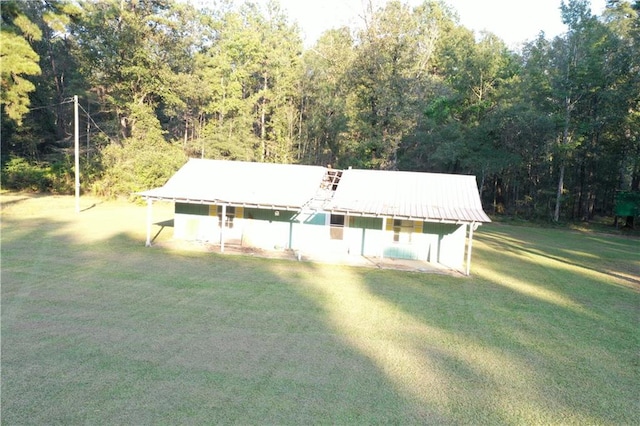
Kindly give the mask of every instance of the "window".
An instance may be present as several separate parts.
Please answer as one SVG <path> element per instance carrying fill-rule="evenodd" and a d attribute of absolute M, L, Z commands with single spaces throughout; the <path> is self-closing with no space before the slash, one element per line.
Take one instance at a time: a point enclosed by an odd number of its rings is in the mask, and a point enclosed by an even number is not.
<path fill-rule="evenodd" d="M 345 217 L 344 215 L 337 215 L 331 214 L 330 219 L 330 239 L 335 240 L 342 240 L 344 235 Z"/>
<path fill-rule="evenodd" d="M 232 206 L 227 206 L 226 209 L 226 217 L 225 228 L 233 228 L 233 223 L 236 213 L 236 208 Z M 218 205 L 217 208 L 217 214 L 219 221 L 220 225 L 222 222 L 222 206 Z"/>
<path fill-rule="evenodd" d="M 407 220 L 393 219 L 393 241 L 400 243 L 411 243 L 411 236 L 414 229 L 414 224 L 412 220 Z"/>

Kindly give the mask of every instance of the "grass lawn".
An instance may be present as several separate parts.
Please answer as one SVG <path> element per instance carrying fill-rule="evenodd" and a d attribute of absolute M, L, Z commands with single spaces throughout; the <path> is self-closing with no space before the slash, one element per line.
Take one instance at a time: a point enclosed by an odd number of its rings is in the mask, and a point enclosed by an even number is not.
<path fill-rule="evenodd" d="M 145 246 L 146 207 L 83 198 L 83 212 L 75 214 L 73 197 L 44 197 L 4 193 L 2 197 L 2 390 L 2 424 L 419 424 L 640 424 L 640 239 L 600 234 L 493 224 L 481 227 L 476 234 L 471 278 L 308 263 Z M 154 221 L 172 219 L 171 205 L 155 204 Z M 153 227 L 159 241 L 171 238 L 171 228 Z"/>

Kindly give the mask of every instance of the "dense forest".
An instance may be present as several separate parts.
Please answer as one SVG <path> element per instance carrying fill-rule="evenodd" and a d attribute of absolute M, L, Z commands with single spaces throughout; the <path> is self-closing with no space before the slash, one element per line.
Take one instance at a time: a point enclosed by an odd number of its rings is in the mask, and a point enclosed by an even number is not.
<path fill-rule="evenodd" d="M 168 0 L 57 0 L 3 1 L 0 45 L 2 82 L 2 186 L 8 188 L 73 193 L 74 95 L 78 95 L 82 190 L 104 196 L 119 196 L 161 185 L 190 157 L 327 165 L 345 167 L 475 174 L 487 212 L 551 220 L 589 220 L 598 215 L 612 215 L 616 193 L 640 189 L 640 1 L 610 0 L 601 16 L 593 16 L 587 0 L 563 0 L 558 11 L 568 31 L 550 40 L 542 33 L 516 51 L 491 33 L 475 34 L 460 24 L 456 12 L 441 1 L 426 1 L 415 8 L 395 0 L 378 9 L 369 7 L 360 27 L 327 30 L 312 47 L 304 47 L 300 30 L 275 0 L 264 6 L 227 0 L 201 10 L 188 3 Z"/>

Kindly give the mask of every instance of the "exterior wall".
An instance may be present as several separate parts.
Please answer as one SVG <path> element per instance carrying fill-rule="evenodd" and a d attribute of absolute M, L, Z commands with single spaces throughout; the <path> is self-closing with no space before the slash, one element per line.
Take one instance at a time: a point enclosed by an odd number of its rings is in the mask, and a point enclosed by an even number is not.
<path fill-rule="evenodd" d="M 347 254 L 349 246 L 346 237 L 348 227 L 346 222 L 341 226 L 335 226 L 331 224 L 331 214 L 318 212 L 313 214 L 294 224 L 293 229 L 293 233 L 292 248 L 306 253 L 325 254 Z"/>
<path fill-rule="evenodd" d="M 427 260 L 428 254 L 428 246 L 425 246 L 425 238 L 423 238 L 423 221 L 399 220 L 388 219 L 386 222 L 386 230 L 383 257 L 425 260 Z M 389 242 L 389 235 L 392 237 Z"/>
<path fill-rule="evenodd" d="M 370 256 L 375 257 L 383 254 L 382 248 L 385 243 L 385 234 L 388 234 L 382 230 L 383 221 L 381 218 L 359 217 L 349 217 L 349 227 L 347 232 L 347 236 L 349 247 L 349 252 L 353 254 L 359 254 L 365 256 Z"/>
<path fill-rule="evenodd" d="M 463 267 L 466 241 L 466 233 L 467 225 L 431 223 L 425 222 L 423 226 L 423 233 L 429 240 L 429 261 L 436 262 L 454 269 L 460 269 Z"/>
<path fill-rule="evenodd" d="M 461 268 L 463 264 L 466 240 L 466 225 L 458 225 L 415 221 L 403 230 L 410 232 L 395 232 L 393 219 L 387 219 L 384 232 L 382 228 L 383 222 L 382 218 L 350 217 L 347 235 L 349 252 L 366 256 L 413 259 L 439 263 L 454 268 Z"/>
<path fill-rule="evenodd" d="M 236 207 L 231 229 L 225 228 L 224 238 L 227 243 L 270 250 L 290 248 L 307 253 L 346 254 L 380 257 L 414 259 L 438 263 L 457 269 L 463 267 L 466 239 L 466 225 L 460 225 L 388 219 L 383 230 L 383 218 L 359 217 L 345 217 L 343 226 L 331 226 L 329 213 L 316 213 L 302 218 L 294 211 Z M 217 206 L 175 203 L 174 237 L 179 239 L 207 241 L 214 243 L 220 243 L 219 210 Z"/>
<path fill-rule="evenodd" d="M 242 233 L 242 246 L 259 248 L 269 250 L 290 248 L 291 243 L 291 238 L 292 222 L 297 212 L 281 210 L 273 210 L 253 208 L 244 208 L 244 219 Z"/>
<path fill-rule="evenodd" d="M 209 216 L 210 207 L 207 205 L 180 203 L 175 203 L 174 232 L 174 238 L 188 240 L 213 241 L 219 240 L 218 225 L 218 220 L 217 216 Z"/>
<path fill-rule="evenodd" d="M 175 203 L 174 232 L 174 237 L 178 239 L 203 241 L 210 242 L 220 242 L 220 222 L 218 206 L 214 205 L 191 204 L 185 203 Z M 244 210 L 242 207 L 236 207 L 232 220 L 228 221 L 224 236 L 226 242 L 237 242 L 239 244 L 242 237 L 243 220 Z"/>

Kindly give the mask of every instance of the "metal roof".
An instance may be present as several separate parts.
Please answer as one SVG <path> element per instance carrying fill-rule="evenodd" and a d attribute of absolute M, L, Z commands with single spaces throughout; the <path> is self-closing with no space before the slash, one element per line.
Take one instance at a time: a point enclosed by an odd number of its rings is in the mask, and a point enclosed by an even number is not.
<path fill-rule="evenodd" d="M 191 159 L 162 187 L 139 193 L 144 198 L 194 203 L 230 205 L 302 210 L 322 210 L 351 215 L 386 217 L 431 221 L 470 222 L 491 222 L 483 210 L 474 176 L 413 172 L 363 170 L 351 169 L 342 171 L 338 184 L 327 187 L 326 176 L 333 170 L 317 166 L 196 159 Z"/>
<path fill-rule="evenodd" d="M 138 194 L 146 198 L 209 204 L 223 204 L 299 209 L 315 194 L 321 183 L 326 172 L 324 167 L 314 166 L 201 159 L 190 159 L 164 186 L 140 193 Z"/>
<path fill-rule="evenodd" d="M 391 217 L 432 221 L 479 222 L 487 222 L 491 221 L 482 208 L 475 176 L 413 172 L 362 170 L 350 169 L 344 171 L 339 185 L 332 200 L 324 207 L 328 210 L 358 215 Z"/>

